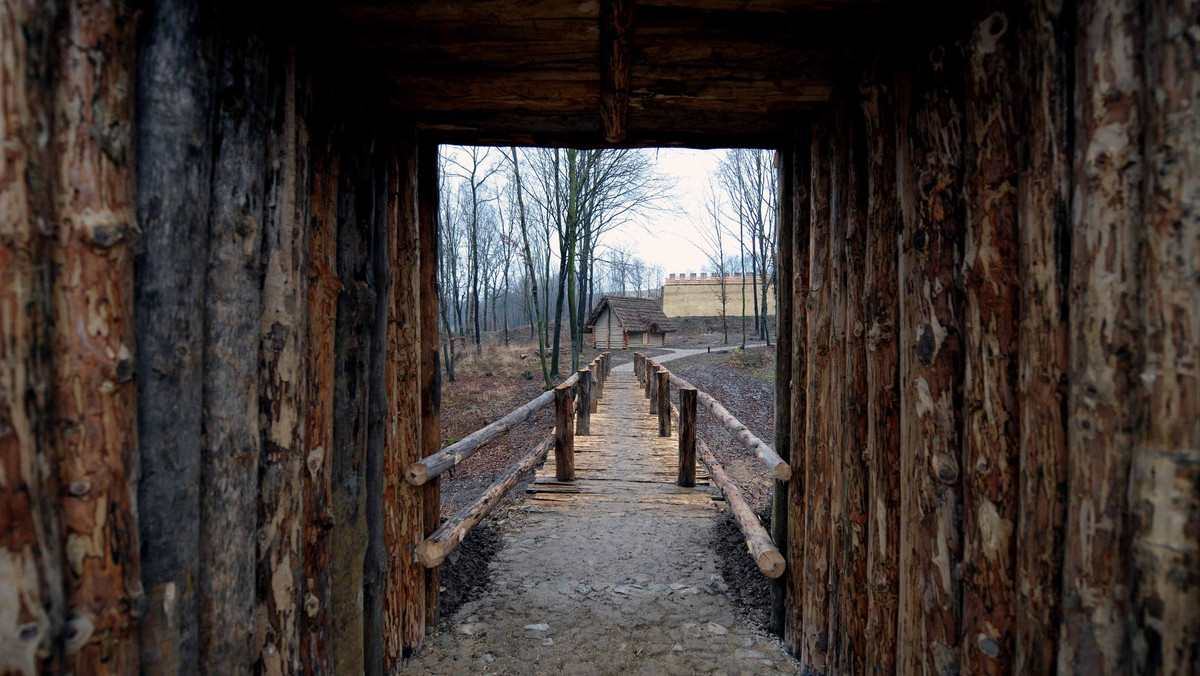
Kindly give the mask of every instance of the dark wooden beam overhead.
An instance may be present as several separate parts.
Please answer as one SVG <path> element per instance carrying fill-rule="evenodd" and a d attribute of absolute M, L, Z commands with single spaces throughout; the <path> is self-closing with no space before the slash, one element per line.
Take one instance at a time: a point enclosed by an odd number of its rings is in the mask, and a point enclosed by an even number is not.
<path fill-rule="evenodd" d="M 605 140 L 611 143 L 620 143 L 626 137 L 631 75 L 630 44 L 633 16 L 633 0 L 602 0 L 600 18 L 601 76 L 601 115 L 604 131 Z"/>

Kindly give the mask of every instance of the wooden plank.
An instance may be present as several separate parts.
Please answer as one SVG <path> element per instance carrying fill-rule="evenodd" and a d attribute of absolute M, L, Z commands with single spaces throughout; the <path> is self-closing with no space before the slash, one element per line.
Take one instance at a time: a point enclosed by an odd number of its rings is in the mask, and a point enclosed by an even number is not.
<path fill-rule="evenodd" d="M 600 94 L 600 110 L 605 140 L 614 143 L 622 141 L 626 135 L 630 88 L 630 34 L 632 26 L 634 5 L 633 0 L 600 0 L 600 75 L 601 79 Z"/>
<path fill-rule="evenodd" d="M 961 181 L 962 69 L 957 47 L 941 45 L 915 59 L 913 68 L 898 85 L 898 185 L 904 224 L 900 249 L 901 458 L 900 586 L 897 672 L 954 672 L 959 670 L 961 529 L 958 522 L 961 499 L 960 413 L 955 400 L 961 381 L 960 300 L 956 285 L 956 263 L 962 230 Z"/>
<path fill-rule="evenodd" d="M 963 570 L 961 667 L 972 674 L 1010 674 L 1013 670 L 1016 595 L 1015 570 L 1017 542 L 1014 537 L 1018 515 L 1019 417 L 1017 398 L 1019 299 L 1017 217 L 1018 128 L 1016 89 L 1016 33 L 1001 2 L 985 2 L 972 26 L 966 64 L 964 193 L 965 221 L 961 282 L 964 289 L 963 339 L 964 377 L 962 392 L 963 465 Z"/>

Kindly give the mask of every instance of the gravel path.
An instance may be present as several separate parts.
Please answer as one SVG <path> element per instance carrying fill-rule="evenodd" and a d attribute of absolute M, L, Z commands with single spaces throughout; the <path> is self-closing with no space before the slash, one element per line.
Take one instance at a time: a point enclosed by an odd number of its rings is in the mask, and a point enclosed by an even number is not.
<path fill-rule="evenodd" d="M 761 633 L 739 614 L 728 588 L 743 581 L 723 579 L 710 541 L 724 517 L 712 487 L 676 488 L 672 482 L 674 467 L 653 468 L 647 461 L 663 457 L 663 442 L 652 444 L 643 435 L 654 419 L 642 412 L 645 405 L 630 375 L 611 377 L 600 407 L 609 414 L 593 416 L 591 445 L 606 439 L 622 444 L 620 463 L 641 468 L 638 481 L 577 455 L 577 495 L 569 491 L 533 496 L 511 512 L 496 558 L 490 563 L 488 587 L 443 622 L 407 667 L 414 673 L 447 674 L 701 674 L 793 674 L 798 668 L 775 638 Z"/>
<path fill-rule="evenodd" d="M 717 353 L 740 349 L 737 345 L 709 348 L 688 348 L 670 349 L 660 354 L 650 356 L 657 363 L 663 363 L 700 354 Z M 612 368 L 612 373 L 633 373 L 632 360 L 617 365 Z M 764 343 L 746 344 L 746 349 L 761 347 L 765 345 Z"/>

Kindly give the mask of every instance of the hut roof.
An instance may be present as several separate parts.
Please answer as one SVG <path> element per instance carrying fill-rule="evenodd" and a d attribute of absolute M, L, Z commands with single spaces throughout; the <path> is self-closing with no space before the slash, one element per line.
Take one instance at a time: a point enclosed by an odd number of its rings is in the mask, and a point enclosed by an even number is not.
<path fill-rule="evenodd" d="M 591 328 L 605 307 L 611 308 L 626 331 L 667 333 L 678 330 L 664 313 L 660 302 L 653 299 L 618 296 L 604 296 L 587 320 L 585 328 Z"/>

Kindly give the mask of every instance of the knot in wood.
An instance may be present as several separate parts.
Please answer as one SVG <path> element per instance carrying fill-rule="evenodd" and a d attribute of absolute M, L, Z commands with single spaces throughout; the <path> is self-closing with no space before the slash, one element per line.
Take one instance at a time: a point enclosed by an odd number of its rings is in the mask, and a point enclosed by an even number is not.
<path fill-rule="evenodd" d="M 941 482 L 947 484 L 954 484 L 959 480 L 960 474 L 959 466 L 957 461 L 954 457 L 947 453 L 941 451 L 932 453 L 931 460 L 931 467 L 934 477 Z"/>

